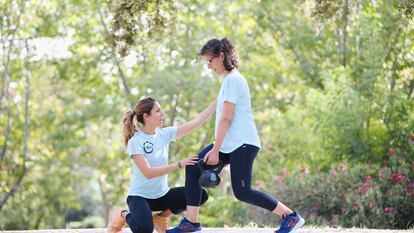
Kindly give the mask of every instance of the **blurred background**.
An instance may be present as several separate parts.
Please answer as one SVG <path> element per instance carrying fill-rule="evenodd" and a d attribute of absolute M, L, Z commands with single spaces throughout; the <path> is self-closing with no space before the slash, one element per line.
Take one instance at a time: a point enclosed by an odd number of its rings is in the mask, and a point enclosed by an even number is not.
<path fill-rule="evenodd" d="M 97 0 L 87 1 L 79 0 L 0 0 L 0 74 L 1 78 L 0 121 L 0 230 L 105 227 L 111 210 L 115 206 L 126 206 L 125 202 L 131 169 L 130 161 L 122 145 L 120 123 L 123 113 L 131 108 L 140 98 L 151 96 L 158 99 L 166 115 L 165 126 L 176 125 L 191 119 L 216 97 L 220 86 L 220 79 L 208 70 L 204 61 L 197 59 L 196 54 L 208 39 L 226 37 L 234 43 L 240 59 L 239 69 L 249 83 L 252 99 L 252 106 L 263 147 L 254 164 L 253 187 L 269 193 L 301 213 L 309 225 L 407 229 L 414 225 L 414 43 L 413 0 L 242 0 L 238 1 L 198 0 L 165 1 Z M 279 220 L 264 210 L 237 201 L 233 196 L 229 179 L 229 170 L 222 171 L 223 181 L 218 188 L 209 190 L 211 198 L 201 210 L 201 221 L 205 227 L 240 226 L 249 225 L 275 227 Z M 214 139 L 214 121 L 210 120 L 190 136 L 171 145 L 169 160 L 173 162 L 195 153 Z M 169 174 L 170 186 L 184 185 L 184 170 Z M 182 217 L 174 217 L 173 224 Z"/>

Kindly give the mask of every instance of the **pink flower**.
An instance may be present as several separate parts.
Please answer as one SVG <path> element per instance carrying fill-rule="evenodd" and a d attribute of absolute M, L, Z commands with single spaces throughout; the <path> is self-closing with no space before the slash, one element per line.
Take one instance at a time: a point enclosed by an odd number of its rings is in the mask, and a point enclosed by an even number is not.
<path fill-rule="evenodd" d="M 282 178 L 278 178 L 275 180 L 276 184 L 280 185 L 284 184 L 284 179 Z"/>
<path fill-rule="evenodd" d="M 365 189 L 369 188 L 369 185 L 366 181 L 363 185 L 364 190 Z"/>
<path fill-rule="evenodd" d="M 346 165 L 342 163 L 341 163 L 338 165 L 338 169 L 343 172 L 344 171 L 346 170 Z"/>
<path fill-rule="evenodd" d="M 414 183 L 408 183 L 407 186 L 408 189 L 413 189 L 414 187 Z"/>
<path fill-rule="evenodd" d="M 364 177 L 366 181 L 368 181 L 372 179 L 372 177 L 370 176 L 366 176 Z"/>
<path fill-rule="evenodd" d="M 393 212 L 393 208 L 389 207 L 385 207 L 387 208 L 384 208 L 384 212 L 387 213 L 392 213 Z"/>
<path fill-rule="evenodd" d="M 326 184 L 331 184 L 331 180 L 328 178 L 326 178 L 325 181 Z"/>
<path fill-rule="evenodd" d="M 408 192 L 407 195 L 408 197 L 412 197 L 414 194 L 413 192 Z"/>
<path fill-rule="evenodd" d="M 301 170 L 302 173 L 307 174 L 309 173 L 309 170 L 307 166 L 303 166 L 303 168 Z"/>
<path fill-rule="evenodd" d="M 409 141 L 410 143 L 414 143 L 414 135 L 413 133 L 410 137 Z"/>
<path fill-rule="evenodd" d="M 334 169 L 332 172 L 331 170 L 331 175 L 334 177 L 338 176 L 338 174 Z"/>
<path fill-rule="evenodd" d="M 283 168 L 282 170 L 282 174 L 285 176 L 289 175 L 289 173 L 288 168 Z"/>
<path fill-rule="evenodd" d="M 329 225 L 333 225 L 333 219 L 332 219 L 328 221 L 327 224 Z"/>
<path fill-rule="evenodd" d="M 260 180 L 256 180 L 255 185 L 256 183 L 256 188 L 259 188 L 261 183 L 261 181 Z"/>
<path fill-rule="evenodd" d="M 390 180 L 397 182 L 404 180 L 405 176 L 405 174 L 401 172 L 395 172 L 389 177 L 389 181 Z"/>
<path fill-rule="evenodd" d="M 341 210 L 342 215 L 343 214 L 346 213 L 347 209 L 342 207 Z"/>
<path fill-rule="evenodd" d="M 364 189 L 359 189 L 358 188 L 357 193 L 361 195 L 365 193 L 367 191 Z"/>

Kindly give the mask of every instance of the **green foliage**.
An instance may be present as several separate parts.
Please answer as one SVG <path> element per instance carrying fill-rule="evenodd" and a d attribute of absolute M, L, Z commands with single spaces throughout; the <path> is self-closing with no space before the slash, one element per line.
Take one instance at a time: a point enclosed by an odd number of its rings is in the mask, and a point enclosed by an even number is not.
<path fill-rule="evenodd" d="M 176 11 L 173 1 L 156 1 L 158 0 L 148 1 L 120 0 L 121 1 L 114 0 L 116 1 L 107 1 L 109 6 L 113 12 L 112 30 L 111 33 L 110 40 L 113 45 L 119 49 L 121 56 L 125 56 L 129 49 L 131 47 L 145 40 L 157 40 L 163 37 L 166 30 L 173 25 Z"/>

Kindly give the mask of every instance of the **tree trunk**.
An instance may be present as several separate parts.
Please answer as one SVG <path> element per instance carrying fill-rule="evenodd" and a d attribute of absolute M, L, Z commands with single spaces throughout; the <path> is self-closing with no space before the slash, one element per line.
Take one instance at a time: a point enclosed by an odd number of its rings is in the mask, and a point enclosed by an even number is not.
<path fill-rule="evenodd" d="M 342 48 L 341 47 L 342 57 L 341 62 L 344 67 L 348 66 L 347 65 L 347 29 L 348 23 L 349 5 L 349 0 L 345 0 L 343 11 L 343 18 L 342 16 L 343 21 L 343 25 L 341 42 Z"/>
<path fill-rule="evenodd" d="M 384 62 L 388 62 L 391 56 L 392 50 L 393 52 L 394 47 L 397 43 L 401 33 L 401 28 L 399 27 L 398 26 L 396 36 L 392 39 L 394 40 L 390 40 L 388 49 L 385 57 Z"/>
<path fill-rule="evenodd" d="M 111 207 L 108 203 L 109 203 L 109 201 L 107 197 L 105 188 L 104 187 L 104 182 L 102 181 L 103 177 L 101 175 L 98 179 L 99 186 L 102 200 L 103 210 L 104 217 L 105 221 L 105 225 L 108 225 L 109 219 L 110 206 Z"/>
<path fill-rule="evenodd" d="M 4 137 L 5 137 L 4 144 L 1 151 L 0 157 L 0 161 L 1 163 L 4 159 L 7 152 L 8 146 L 9 137 L 11 129 L 11 113 L 10 104 L 8 100 L 9 99 L 6 99 L 8 104 L 7 107 L 7 122 L 6 131 Z"/>
<path fill-rule="evenodd" d="M 410 99 L 414 89 L 414 80 L 410 80 L 410 85 L 407 97 L 407 99 Z"/>
<path fill-rule="evenodd" d="M 26 83 L 25 99 L 24 122 L 24 143 L 23 156 L 23 160 L 22 164 L 23 170 L 20 176 L 14 184 L 10 190 L 2 200 L 0 200 L 0 211 L 9 199 L 17 192 L 20 187 L 23 180 L 27 172 L 26 162 L 27 158 L 28 150 L 28 146 L 29 124 L 29 112 L 30 90 L 30 75 L 29 70 L 28 58 L 26 58 L 24 70 Z M 3 159 L 7 149 L 7 142 L 9 135 L 11 126 L 10 121 L 10 101 L 8 101 L 8 126 L 7 126 L 5 146 L 4 147 L 1 155 Z M 29 54 L 28 44 L 26 39 L 26 44 L 27 54 Z"/>
<path fill-rule="evenodd" d="M 115 65 L 118 69 L 118 73 L 121 79 L 124 90 L 125 93 L 127 97 L 130 97 L 131 95 L 130 88 L 129 88 L 125 74 L 122 68 L 119 60 L 116 54 L 116 50 L 114 46 L 112 46 L 111 49 L 110 54 L 111 52 L 112 59 Z M 105 37 L 108 38 L 109 34 L 109 31 L 103 18 L 103 14 L 101 10 L 99 9 L 101 9 L 96 0 L 95 1 L 95 6 L 97 7 L 99 14 L 100 20 L 104 28 L 105 33 Z"/>
<path fill-rule="evenodd" d="M 27 172 L 27 168 L 24 166 L 23 165 L 23 169 L 22 173 L 18 179 L 14 184 L 8 193 L 7 192 L 4 198 L 0 200 L 0 212 L 8 200 L 8 199 L 12 197 L 20 187 L 21 184 Z"/>
<path fill-rule="evenodd" d="M 0 98 L 0 115 L 2 115 L 3 109 L 3 99 L 7 99 L 6 95 L 8 94 L 8 83 L 10 79 L 10 71 L 9 69 L 11 52 L 13 51 L 14 41 L 16 37 L 16 33 L 19 28 L 21 20 L 20 20 L 24 12 L 25 8 L 25 1 L 22 1 L 20 5 L 18 5 L 22 8 L 20 9 L 20 13 L 18 16 L 17 21 L 11 35 L 12 35 L 11 39 L 9 42 L 8 51 L 6 52 L 7 35 L 3 37 L 6 39 L 2 41 L 3 45 L 3 52 L 5 52 L 3 58 L 5 74 L 3 80 L 2 84 L 2 88 Z M 6 31 L 4 28 L 1 28 L 2 32 L 2 34 Z M 14 6 L 10 6 L 11 8 Z"/>
<path fill-rule="evenodd" d="M 390 92 L 392 93 L 394 91 L 396 79 L 396 74 L 397 76 L 396 71 L 398 62 L 397 60 L 397 56 L 396 56 L 393 63 L 392 68 L 392 73 L 390 83 Z"/>

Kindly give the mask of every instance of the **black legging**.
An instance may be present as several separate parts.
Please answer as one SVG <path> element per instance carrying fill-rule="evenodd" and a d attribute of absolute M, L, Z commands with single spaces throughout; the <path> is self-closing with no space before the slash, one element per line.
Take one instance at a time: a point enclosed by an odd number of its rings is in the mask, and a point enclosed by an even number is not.
<path fill-rule="evenodd" d="M 138 196 L 127 196 L 127 202 L 130 212 L 126 217 L 126 220 L 130 228 L 133 233 L 152 233 L 154 228 L 152 220 L 152 215 L 151 211 L 159 211 L 170 210 L 174 214 L 178 214 L 186 210 L 185 189 L 184 187 L 175 187 L 177 188 L 172 188 L 163 196 L 159 198 L 155 199 L 149 199 Z M 208 197 L 207 191 L 203 189 L 201 192 L 201 205 L 207 201 Z"/>
<path fill-rule="evenodd" d="M 276 199 L 265 193 L 251 188 L 252 170 L 254 159 L 256 158 L 259 148 L 252 145 L 244 144 L 229 154 L 219 152 L 219 160 L 226 164 L 230 164 L 231 182 L 234 195 L 238 200 L 261 207 L 270 211 L 273 211 L 276 207 L 278 202 Z M 186 166 L 185 197 L 186 195 L 187 205 L 194 206 L 200 206 L 202 203 L 202 189 L 198 182 L 201 172 L 197 166 L 193 165 L 194 166 Z M 212 148 L 214 144 L 211 144 L 198 153 L 199 158 L 203 158 Z"/>

